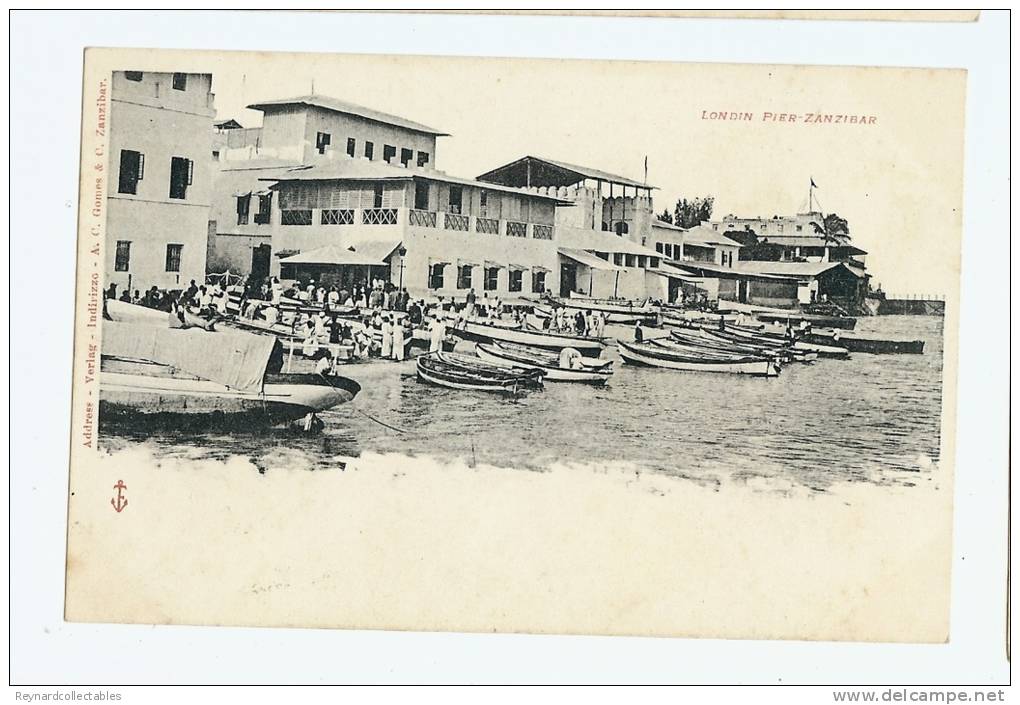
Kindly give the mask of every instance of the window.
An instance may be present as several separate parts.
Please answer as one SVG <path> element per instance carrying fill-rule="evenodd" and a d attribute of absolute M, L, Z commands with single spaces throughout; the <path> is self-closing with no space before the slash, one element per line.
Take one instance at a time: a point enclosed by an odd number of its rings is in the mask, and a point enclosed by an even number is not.
<path fill-rule="evenodd" d="M 125 71 L 125 78 L 130 81 L 138 82 L 142 81 L 143 72 L 139 71 Z"/>
<path fill-rule="evenodd" d="M 458 265 L 457 288 L 459 289 L 469 289 L 472 285 L 472 265 Z"/>
<path fill-rule="evenodd" d="M 518 292 L 522 291 L 523 281 L 523 270 L 515 269 L 509 272 L 508 290 L 511 292 Z"/>
<path fill-rule="evenodd" d="M 429 289 L 442 289 L 444 286 L 444 270 L 445 264 L 435 264 L 430 265 L 429 274 Z"/>
<path fill-rule="evenodd" d="M 292 226 L 306 226 L 312 224 L 312 209 L 291 209 L 291 210 L 281 210 L 281 224 Z"/>
<path fill-rule="evenodd" d="M 801 232 L 803 230 L 803 226 L 801 225 L 796 225 L 796 230 L 797 232 Z"/>
<path fill-rule="evenodd" d="M 356 153 L 356 142 L 355 138 L 348 138 L 346 146 L 346 152 L 349 157 L 354 157 Z"/>
<path fill-rule="evenodd" d="M 461 186 L 450 186 L 449 191 L 449 212 L 458 214 L 462 212 L 463 190 Z"/>
<path fill-rule="evenodd" d="M 366 141 L 364 147 L 364 157 L 370 160 L 373 159 L 374 153 L 374 143 L 372 142 Z"/>
<path fill-rule="evenodd" d="M 402 148 L 400 160 L 402 165 L 406 167 L 408 166 L 413 157 L 413 150 L 404 148 Z"/>
<path fill-rule="evenodd" d="M 545 271 L 533 271 L 532 276 L 532 293 L 545 293 Z"/>
<path fill-rule="evenodd" d="M 144 173 L 144 155 L 139 152 L 131 150 L 121 150 L 120 155 L 119 180 L 118 192 L 128 194 L 137 194 L 137 182 L 143 179 Z"/>
<path fill-rule="evenodd" d="M 483 217 L 487 217 L 488 194 L 487 191 L 482 190 L 479 194 L 479 215 Z"/>
<path fill-rule="evenodd" d="M 247 225 L 249 221 L 249 215 L 251 196 L 250 194 L 245 194 L 237 197 L 237 204 L 236 208 L 237 212 L 237 225 Z"/>
<path fill-rule="evenodd" d="M 425 181 L 415 180 L 415 185 L 414 208 L 418 210 L 429 210 L 429 184 Z"/>
<path fill-rule="evenodd" d="M 625 222 L 621 221 L 616 223 L 615 227 L 615 231 L 618 236 L 621 236 L 629 232 L 629 225 Z"/>
<path fill-rule="evenodd" d="M 383 202 L 384 188 L 382 183 L 378 183 L 374 185 L 374 196 L 373 200 L 374 208 L 383 208 Z"/>
<path fill-rule="evenodd" d="M 193 163 L 190 159 L 175 156 L 171 159 L 170 182 L 169 197 L 175 199 L 186 199 L 187 187 L 193 183 Z"/>
<path fill-rule="evenodd" d="M 384 145 L 383 154 L 383 160 L 390 163 L 396 155 L 396 147 L 389 145 Z"/>
<path fill-rule="evenodd" d="M 655 269 L 659 267 L 660 263 L 660 259 L 656 257 L 649 257 L 648 262 L 650 268 Z"/>
<path fill-rule="evenodd" d="M 115 271 L 120 272 L 125 272 L 129 271 L 130 255 L 130 241 L 117 241 L 116 246 L 115 267 Z"/>
<path fill-rule="evenodd" d="M 783 224 L 777 224 L 777 228 L 778 232 L 783 232 L 784 228 Z"/>
<path fill-rule="evenodd" d="M 187 75 L 183 73 L 173 73 L 172 80 L 172 89 L 180 91 L 185 91 L 187 86 Z"/>
<path fill-rule="evenodd" d="M 213 150 L 212 152 L 212 156 L 213 160 L 218 161 L 220 153 L 219 150 Z"/>
<path fill-rule="evenodd" d="M 426 166 L 429 162 L 430 156 L 428 152 L 419 151 L 417 154 L 417 164 L 420 168 Z"/>
<path fill-rule="evenodd" d="M 660 242 L 656 242 L 655 244 L 655 248 L 657 252 L 662 253 L 664 252 L 664 244 Z"/>
<path fill-rule="evenodd" d="M 319 154 L 324 154 L 331 143 L 331 137 L 330 133 L 321 132 L 317 132 L 316 139 L 316 149 Z M 348 153 L 351 153 L 350 141 L 349 139 L 348 144 Z"/>
<path fill-rule="evenodd" d="M 269 224 L 271 221 L 271 215 L 272 193 L 259 195 L 259 209 L 255 216 L 254 221 L 257 224 Z"/>
<path fill-rule="evenodd" d="M 165 266 L 166 272 L 180 272 L 183 246 L 182 244 L 168 244 L 166 247 L 166 261 Z"/>
<path fill-rule="evenodd" d="M 499 267 L 486 267 L 484 271 L 484 290 L 488 291 L 492 291 L 497 288 Z"/>

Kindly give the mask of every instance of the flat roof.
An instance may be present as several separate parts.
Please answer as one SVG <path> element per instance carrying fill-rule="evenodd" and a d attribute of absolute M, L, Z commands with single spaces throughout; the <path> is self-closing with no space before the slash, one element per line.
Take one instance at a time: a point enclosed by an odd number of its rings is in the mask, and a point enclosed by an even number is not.
<path fill-rule="evenodd" d="M 777 262 L 755 261 L 738 261 L 737 270 L 751 273 L 793 277 L 813 277 L 835 268 L 843 267 L 859 278 L 868 276 L 864 273 L 848 266 L 843 262 Z"/>
<path fill-rule="evenodd" d="M 685 231 L 684 238 L 685 244 L 698 245 L 720 245 L 736 247 L 743 247 L 741 243 L 726 236 L 716 231 L 709 227 L 699 225 Z"/>
<path fill-rule="evenodd" d="M 570 186 L 586 179 L 591 179 L 644 189 L 652 189 L 656 187 L 632 179 L 589 167 L 571 164 L 566 162 L 528 155 L 517 160 L 491 170 L 477 177 L 480 181 L 490 181 L 521 186 Z"/>
<path fill-rule="evenodd" d="M 258 102 L 247 106 L 250 109 L 269 112 L 276 108 L 299 105 L 311 106 L 330 111 L 351 115 L 386 124 L 400 127 L 408 130 L 436 136 L 449 136 L 449 134 L 435 128 L 411 120 L 329 96 L 313 95 L 307 95 L 291 98 L 277 99 Z"/>

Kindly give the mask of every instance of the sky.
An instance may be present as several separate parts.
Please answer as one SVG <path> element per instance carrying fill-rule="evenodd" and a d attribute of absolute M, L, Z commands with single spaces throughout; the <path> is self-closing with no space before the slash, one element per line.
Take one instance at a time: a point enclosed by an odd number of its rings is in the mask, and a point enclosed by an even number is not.
<path fill-rule="evenodd" d="M 472 177 L 528 154 L 585 165 L 641 180 L 647 155 L 656 211 L 671 209 L 678 197 L 714 196 L 714 218 L 731 213 L 747 217 L 791 214 L 806 207 L 809 180 L 813 178 L 823 210 L 848 219 L 855 244 L 870 252 L 867 261 L 874 282 L 891 294 L 948 294 L 958 283 L 962 190 L 964 76 L 961 71 L 601 61 L 218 52 L 186 55 L 193 69 L 212 72 L 218 120 L 233 117 L 246 126 L 260 125 L 261 113 L 244 107 L 260 100 L 317 94 L 333 96 L 424 123 L 452 134 L 438 139 L 436 167 L 455 175 Z M 866 124 L 805 124 L 805 113 L 867 116 Z M 713 113 L 751 113 L 752 120 L 706 120 Z M 784 113 L 798 116 L 794 122 L 777 118 Z"/>

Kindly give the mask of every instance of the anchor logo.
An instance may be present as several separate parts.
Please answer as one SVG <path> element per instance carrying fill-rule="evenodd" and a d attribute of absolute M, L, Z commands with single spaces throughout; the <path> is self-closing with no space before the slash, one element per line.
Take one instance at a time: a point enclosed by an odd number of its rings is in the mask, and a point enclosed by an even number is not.
<path fill-rule="evenodd" d="M 115 498 L 111 498 L 111 504 L 115 510 L 119 513 L 128 505 L 128 499 L 123 495 L 123 491 L 127 489 L 127 487 L 122 480 L 118 480 L 117 484 L 113 488 L 117 490 L 117 494 Z"/>

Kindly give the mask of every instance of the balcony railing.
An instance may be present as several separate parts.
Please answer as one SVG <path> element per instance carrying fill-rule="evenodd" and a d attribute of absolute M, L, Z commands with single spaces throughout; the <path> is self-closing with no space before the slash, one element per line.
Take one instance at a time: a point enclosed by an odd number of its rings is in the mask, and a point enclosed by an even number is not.
<path fill-rule="evenodd" d="M 553 239 L 553 226 L 537 224 L 533 224 L 532 229 L 534 239 L 551 240 Z"/>
<path fill-rule="evenodd" d="M 444 213 L 444 228 L 448 230 L 461 231 L 469 231 L 469 216 L 451 213 Z"/>
<path fill-rule="evenodd" d="M 350 225 L 354 223 L 354 209 L 322 209 L 320 221 L 322 225 Z"/>
<path fill-rule="evenodd" d="M 281 210 L 281 225 L 307 226 L 312 224 L 312 209 L 294 209 L 292 210 Z"/>
<path fill-rule="evenodd" d="M 414 226 L 435 228 L 437 221 L 437 213 L 432 211 L 411 209 L 408 213 L 408 221 L 409 225 Z"/>
<path fill-rule="evenodd" d="M 397 214 L 398 212 L 396 208 L 371 208 L 362 211 L 362 223 L 368 225 L 395 225 L 397 222 Z"/>
<path fill-rule="evenodd" d="M 488 234 L 499 234 L 499 222 L 497 219 L 478 217 L 476 220 L 475 228 L 477 232 Z"/>
<path fill-rule="evenodd" d="M 506 221 L 506 235 L 512 237 L 527 237 L 527 223 L 512 221 Z"/>

